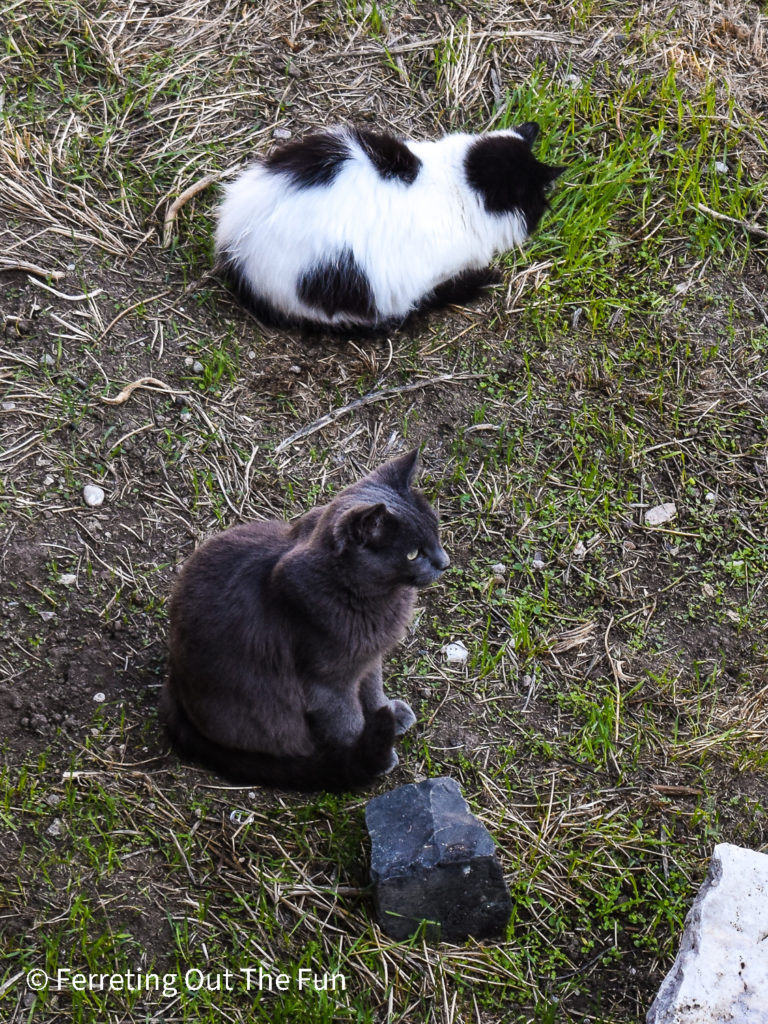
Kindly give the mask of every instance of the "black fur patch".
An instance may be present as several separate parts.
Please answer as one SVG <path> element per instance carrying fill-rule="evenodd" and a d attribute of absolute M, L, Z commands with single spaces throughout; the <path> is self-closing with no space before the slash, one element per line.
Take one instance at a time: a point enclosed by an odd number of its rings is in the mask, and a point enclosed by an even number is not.
<path fill-rule="evenodd" d="M 306 188 L 331 184 L 344 162 L 350 157 L 351 153 L 347 140 L 341 135 L 330 133 L 318 133 L 296 141 L 290 142 L 271 153 L 265 160 L 265 166 L 269 169 L 286 174 L 297 187 Z"/>
<path fill-rule="evenodd" d="M 413 184 L 423 163 L 404 143 L 391 135 L 375 133 L 364 129 L 356 129 L 354 135 L 381 177 L 385 180 L 398 179 L 408 184 Z"/>
<path fill-rule="evenodd" d="M 471 188 L 481 195 L 486 210 L 490 213 L 507 213 L 518 211 L 524 216 L 528 232 L 532 232 L 537 225 L 548 205 L 545 190 L 564 168 L 550 167 L 538 161 L 531 152 L 528 142 L 512 137 L 491 135 L 477 140 L 470 147 L 465 158 L 465 169 L 467 181 Z"/>
<path fill-rule="evenodd" d="M 356 261 L 352 250 L 346 247 L 334 258 L 321 262 L 302 274 L 297 284 L 297 292 L 300 298 L 309 305 L 320 309 L 329 317 L 339 314 L 360 317 L 368 320 L 375 319 L 376 308 L 373 294 L 367 277 Z"/>
<path fill-rule="evenodd" d="M 423 301 L 419 308 L 423 311 L 439 309 L 449 305 L 464 305 L 476 299 L 485 288 L 499 283 L 502 279 L 500 273 L 490 267 L 476 270 L 467 270 L 437 285 L 433 290 Z"/>
<path fill-rule="evenodd" d="M 540 133 L 540 126 L 535 122 L 526 122 L 520 125 L 516 125 L 514 129 L 531 147 Z"/>

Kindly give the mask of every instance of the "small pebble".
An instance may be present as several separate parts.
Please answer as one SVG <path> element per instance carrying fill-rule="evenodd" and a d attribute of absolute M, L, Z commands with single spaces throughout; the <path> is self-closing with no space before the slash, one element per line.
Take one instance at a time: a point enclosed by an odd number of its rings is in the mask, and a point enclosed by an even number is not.
<path fill-rule="evenodd" d="M 715 171 L 720 174 L 728 174 L 729 170 L 728 164 L 723 161 L 715 161 L 714 166 Z"/>
<path fill-rule="evenodd" d="M 663 524 L 669 522 L 676 517 L 677 513 L 676 505 L 672 502 L 667 502 L 649 509 L 645 512 L 644 519 L 646 525 L 651 526 L 658 526 Z"/>
<path fill-rule="evenodd" d="M 184 365 L 187 367 L 192 367 L 195 361 L 194 361 L 193 357 L 187 355 L 184 359 Z"/>
<path fill-rule="evenodd" d="M 40 617 L 43 621 L 48 622 L 55 618 L 55 613 L 49 610 L 45 610 L 40 612 Z"/>
<path fill-rule="evenodd" d="M 249 350 L 248 353 L 248 360 L 252 360 L 256 359 L 257 355 L 257 353 L 253 350 Z"/>
<path fill-rule="evenodd" d="M 292 133 L 289 129 L 282 127 L 276 127 L 273 131 L 273 138 L 276 140 L 286 140 L 292 138 Z"/>
<path fill-rule="evenodd" d="M 55 365 L 55 359 L 52 355 L 48 353 L 44 353 L 40 358 L 40 364 L 44 366 L 50 367 Z"/>
<path fill-rule="evenodd" d="M 581 560 L 585 557 L 587 553 L 587 549 L 583 542 L 580 539 L 575 546 L 573 550 L 573 555 L 577 560 Z"/>
<path fill-rule="evenodd" d="M 105 693 L 101 692 L 98 692 L 92 697 L 95 702 L 101 703 L 105 701 L 106 697 Z"/>
<path fill-rule="evenodd" d="M 103 489 L 97 485 L 90 484 L 86 484 L 83 489 L 83 497 L 85 504 L 91 507 L 99 507 L 104 501 L 105 497 L 105 493 Z"/>
<path fill-rule="evenodd" d="M 180 420 L 185 423 L 189 422 L 192 418 L 192 413 L 188 410 L 183 410 L 179 415 Z"/>
<path fill-rule="evenodd" d="M 197 375 L 202 374 L 204 370 L 204 367 L 202 363 L 198 361 L 193 361 L 192 368 L 193 372 Z"/>
<path fill-rule="evenodd" d="M 442 652 L 445 656 L 448 664 L 464 664 L 468 659 L 468 651 L 462 640 L 448 644 L 442 648 Z"/>
<path fill-rule="evenodd" d="M 301 373 L 301 367 L 295 364 L 289 367 L 289 372 L 290 372 L 297 375 Z"/>
<path fill-rule="evenodd" d="M 70 586 L 77 582 L 77 576 L 74 574 L 64 574 L 59 577 L 58 582 L 65 586 Z"/>
<path fill-rule="evenodd" d="M 497 576 L 504 576 L 507 571 L 507 567 L 502 563 L 499 562 L 492 565 L 491 568 L 492 573 Z"/>
<path fill-rule="evenodd" d="M 52 486 L 55 482 L 55 478 L 51 475 L 47 474 L 43 481 L 43 486 L 47 488 Z"/>
<path fill-rule="evenodd" d="M 709 502 L 715 502 L 717 498 L 717 494 L 712 491 L 708 491 L 705 496 L 705 500 Z"/>
<path fill-rule="evenodd" d="M 534 570 L 542 570 L 546 564 L 543 557 L 542 553 L 539 551 L 535 551 L 533 557 L 531 564 Z"/>
<path fill-rule="evenodd" d="M 63 796 L 60 794 L 51 793 L 45 797 L 45 801 L 49 806 L 54 807 L 59 805 L 63 799 Z"/>
<path fill-rule="evenodd" d="M 61 818 L 55 818 L 46 831 L 49 836 L 56 837 L 60 837 L 63 832 L 63 824 Z"/>
<path fill-rule="evenodd" d="M 16 408 L 16 404 L 11 401 L 4 401 L 2 404 L 2 411 L 11 411 Z"/>

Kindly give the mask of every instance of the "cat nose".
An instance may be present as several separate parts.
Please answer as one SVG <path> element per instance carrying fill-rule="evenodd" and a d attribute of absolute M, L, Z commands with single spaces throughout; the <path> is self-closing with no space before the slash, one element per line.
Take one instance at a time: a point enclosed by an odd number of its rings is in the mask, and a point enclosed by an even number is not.
<path fill-rule="evenodd" d="M 436 553 L 432 560 L 435 567 L 437 569 L 441 572 L 445 571 L 450 565 L 450 560 L 444 549 L 440 548 Z"/>

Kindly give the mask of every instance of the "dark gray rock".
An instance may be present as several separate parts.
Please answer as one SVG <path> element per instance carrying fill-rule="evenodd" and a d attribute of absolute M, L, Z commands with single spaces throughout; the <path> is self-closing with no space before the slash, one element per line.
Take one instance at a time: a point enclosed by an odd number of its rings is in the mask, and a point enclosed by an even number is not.
<path fill-rule="evenodd" d="M 400 787 L 369 801 L 366 810 L 366 822 L 372 843 L 371 866 L 377 917 L 382 930 L 399 941 L 413 935 L 424 920 L 427 938 L 460 943 L 468 937 L 485 938 L 503 936 L 512 911 L 511 900 L 495 850 L 495 843 L 481 822 L 471 814 L 456 782 L 446 776 Z"/>

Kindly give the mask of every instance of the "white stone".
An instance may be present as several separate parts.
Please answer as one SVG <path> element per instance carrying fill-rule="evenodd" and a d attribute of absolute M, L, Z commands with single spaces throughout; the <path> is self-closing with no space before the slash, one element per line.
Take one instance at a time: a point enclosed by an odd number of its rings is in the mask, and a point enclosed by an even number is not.
<path fill-rule="evenodd" d="M 55 359 L 52 355 L 48 353 L 44 353 L 40 358 L 40 363 L 41 365 L 50 367 L 55 365 Z"/>
<path fill-rule="evenodd" d="M 531 564 L 534 570 L 542 570 L 546 564 L 544 560 L 543 555 L 540 551 L 535 551 L 533 557 Z"/>
<path fill-rule="evenodd" d="M 584 541 L 579 540 L 575 546 L 573 550 L 573 555 L 576 560 L 581 560 L 585 557 L 587 553 L 587 549 L 583 542 Z"/>
<path fill-rule="evenodd" d="M 106 695 L 102 692 L 98 692 L 94 694 L 93 699 L 96 702 L 101 703 L 105 701 Z"/>
<path fill-rule="evenodd" d="M 464 664 L 468 659 L 468 650 L 462 641 L 457 641 L 446 645 L 442 648 L 442 652 L 445 656 L 448 664 Z"/>
<path fill-rule="evenodd" d="M 16 406 L 15 402 L 11 401 L 4 401 L 2 404 L 3 411 L 10 411 L 15 410 Z"/>
<path fill-rule="evenodd" d="M 709 502 L 715 502 L 717 499 L 717 495 L 714 491 L 710 491 L 705 494 L 705 500 Z"/>
<path fill-rule="evenodd" d="M 764 1024 L 768 1019 L 768 932 L 768 855 L 729 844 L 720 844 L 715 847 L 707 876 L 687 916 L 679 953 L 646 1016 L 646 1024 Z"/>
<path fill-rule="evenodd" d="M 64 586 L 70 586 L 77 582 L 77 576 L 74 574 L 62 574 L 57 581 Z"/>
<path fill-rule="evenodd" d="M 55 482 L 55 478 L 51 474 L 47 474 L 43 480 L 43 486 L 47 488 L 52 486 Z"/>
<path fill-rule="evenodd" d="M 230 814 L 230 822 L 237 826 L 243 826 L 251 824 L 255 820 L 255 816 L 253 813 L 243 809 L 233 809 Z"/>
<path fill-rule="evenodd" d="M 717 173 L 722 174 L 727 174 L 729 170 L 728 164 L 723 161 L 715 161 L 714 166 Z"/>
<path fill-rule="evenodd" d="M 90 507 L 98 507 L 104 502 L 105 494 L 104 490 L 96 485 L 88 484 L 83 487 L 83 498 L 86 504 Z"/>
<path fill-rule="evenodd" d="M 504 576 L 507 572 L 507 568 L 504 564 L 499 562 L 492 565 L 491 570 L 494 575 L 500 576 Z"/>
<path fill-rule="evenodd" d="M 669 522 L 676 517 L 677 513 L 676 505 L 672 502 L 668 502 L 651 508 L 646 511 L 644 516 L 645 524 L 649 526 L 658 526 L 663 524 Z"/>
<path fill-rule="evenodd" d="M 197 375 L 202 374 L 204 370 L 203 364 L 199 361 L 193 361 L 192 368 L 193 372 Z"/>
<path fill-rule="evenodd" d="M 292 133 L 289 129 L 282 127 L 276 127 L 273 131 L 273 137 L 275 140 L 282 141 L 292 138 Z"/>
<path fill-rule="evenodd" d="M 55 818 L 46 830 L 47 834 L 55 838 L 60 837 L 63 832 L 63 824 L 61 818 Z"/>
<path fill-rule="evenodd" d="M 180 421 L 185 423 L 189 422 L 192 418 L 192 413 L 188 410 L 183 410 L 179 415 Z"/>

